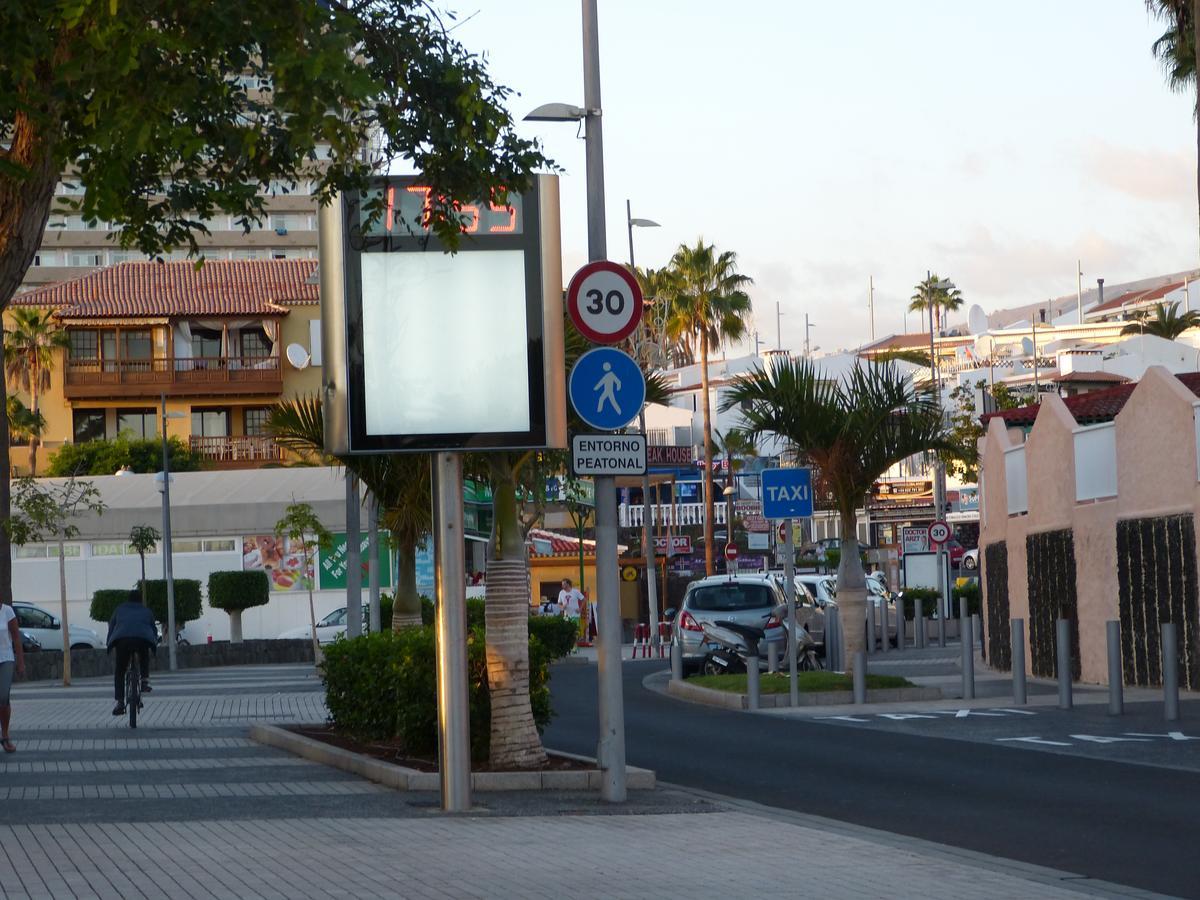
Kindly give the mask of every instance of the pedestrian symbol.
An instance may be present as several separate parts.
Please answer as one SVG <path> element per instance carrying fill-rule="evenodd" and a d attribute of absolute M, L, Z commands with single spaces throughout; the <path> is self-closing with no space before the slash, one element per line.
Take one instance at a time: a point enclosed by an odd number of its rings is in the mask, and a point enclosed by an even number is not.
<path fill-rule="evenodd" d="M 645 400 L 645 380 L 635 361 L 622 351 L 607 347 L 600 347 L 583 354 L 572 369 L 569 382 L 569 392 L 572 405 L 580 417 L 589 425 L 600 430 L 611 431 L 625 427 L 637 416 Z"/>

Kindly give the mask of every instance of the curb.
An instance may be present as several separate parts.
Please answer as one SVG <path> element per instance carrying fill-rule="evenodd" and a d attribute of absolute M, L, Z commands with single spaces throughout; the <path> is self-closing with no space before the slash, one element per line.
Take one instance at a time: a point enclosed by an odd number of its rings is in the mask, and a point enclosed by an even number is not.
<path fill-rule="evenodd" d="M 319 741 L 276 726 L 255 724 L 250 727 L 249 737 L 256 742 L 281 749 L 312 761 L 354 774 L 384 786 L 403 791 L 440 791 L 440 775 L 385 762 Z M 530 790 L 551 791 L 600 790 L 602 773 L 597 769 L 589 771 L 497 772 L 472 772 L 472 790 L 485 792 Z M 626 766 L 626 787 L 631 790 L 653 790 L 656 786 L 656 773 L 650 770 Z M 595 759 L 559 751 L 549 751 L 555 756 L 595 764 Z"/>
<path fill-rule="evenodd" d="M 725 709 L 748 710 L 748 697 L 744 694 L 709 689 L 682 681 L 668 680 L 666 694 L 684 700 Z M 867 703 L 887 703 L 920 702 L 944 699 L 940 688 L 922 687 L 876 689 L 867 691 Z M 823 692 L 799 693 L 800 706 L 836 706 L 854 704 L 853 691 L 829 691 Z M 759 709 L 790 708 L 790 699 L 788 694 L 761 694 Z"/>

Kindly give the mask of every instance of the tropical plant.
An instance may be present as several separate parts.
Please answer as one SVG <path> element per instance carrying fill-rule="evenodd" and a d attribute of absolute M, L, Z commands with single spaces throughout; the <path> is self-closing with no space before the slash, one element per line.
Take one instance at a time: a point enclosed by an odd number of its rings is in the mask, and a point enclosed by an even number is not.
<path fill-rule="evenodd" d="M 35 256 L 52 210 L 108 222 L 118 231 L 120 245 L 156 258 L 181 246 L 197 257 L 206 221 L 228 215 L 248 232 L 266 217 L 268 196 L 307 182 L 320 201 L 365 187 L 367 178 L 398 162 L 425 175 L 431 188 L 424 214 L 430 228 L 453 247 L 468 220 L 461 202 L 526 189 L 531 172 L 548 162 L 533 143 L 517 135 L 505 106 L 511 92 L 492 81 L 481 58 L 467 51 L 427 0 L 350 0 L 269 5 L 222 0 L 182 4 L 174 0 L 139 2 L 5 0 L 0 10 L 0 272 L 0 312 L 4 312 Z M 11 602 L 11 558 L 7 538 L 0 533 L 0 602 Z M 9 436 L 0 430 L 0 471 L 9 472 Z M 0 478 L 0 520 L 9 515 L 10 485 Z M 67 171 L 78 191 L 62 196 L 55 187 Z M 369 202 L 380 215 L 387 201 L 381 195 Z"/>
<path fill-rule="evenodd" d="M 933 273 L 915 286 L 915 291 L 910 300 L 909 311 L 928 311 L 932 328 L 935 334 L 940 334 L 942 326 L 941 322 L 943 313 L 958 310 L 965 300 L 957 287 Z"/>
<path fill-rule="evenodd" d="M 1146 312 L 1140 314 L 1137 321 L 1127 325 L 1121 330 L 1122 335 L 1147 334 L 1173 341 L 1189 329 L 1200 327 L 1200 312 L 1190 310 L 1182 313 L 1178 312 L 1180 304 L 1178 300 L 1168 304 L 1160 303 L 1155 305 L 1152 319 Z"/>
<path fill-rule="evenodd" d="M 975 397 L 976 391 L 984 387 L 984 381 L 975 384 L 964 383 L 953 389 L 948 396 L 950 407 L 948 437 L 955 450 L 939 454 L 948 474 L 958 478 L 968 484 L 978 482 L 978 442 L 986 433 L 977 409 Z M 1006 384 L 993 384 L 988 392 L 992 398 L 994 409 L 1003 410 L 1015 408 L 1021 403 Z"/>
<path fill-rule="evenodd" d="M 14 439 L 23 439 L 27 441 L 36 436 L 40 437 L 46 426 L 45 418 L 39 413 L 35 415 L 16 395 L 10 395 L 7 399 L 7 419 L 10 436 Z"/>
<path fill-rule="evenodd" d="M 1152 46 L 1153 55 L 1161 62 L 1169 88 L 1174 91 L 1192 94 L 1194 115 L 1197 131 L 1197 199 L 1200 204 L 1200 86 L 1195 75 L 1200 64 L 1200 16 L 1196 16 L 1192 0 L 1146 0 L 1146 6 L 1150 13 L 1165 23 L 1167 30 L 1155 40 Z"/>
<path fill-rule="evenodd" d="M 132 438 L 126 433 L 110 440 L 97 440 L 64 444 L 51 455 L 47 471 L 50 476 L 65 477 L 73 474 L 84 475 L 112 475 L 124 467 L 137 474 L 155 473 L 162 469 L 162 444 L 159 438 Z M 203 460 L 188 444 L 173 435 L 167 440 L 170 471 L 174 473 L 197 471 L 202 468 Z"/>
<path fill-rule="evenodd" d="M 7 330 L 4 347 L 4 363 L 6 378 L 31 395 L 29 408 L 33 421 L 40 419 L 39 404 L 41 392 L 49 389 L 56 350 L 68 344 L 67 334 L 60 328 L 51 311 L 27 307 L 17 307 L 11 311 L 12 323 Z M 31 475 L 37 475 L 37 450 L 40 440 L 40 429 L 35 429 L 29 435 Z"/>
<path fill-rule="evenodd" d="M 731 428 L 722 433 L 718 430 L 714 431 L 714 442 L 722 458 L 728 461 L 728 474 L 725 485 L 736 487 L 738 474 L 744 467 L 747 459 L 758 455 L 757 442 L 741 429 Z M 734 523 L 733 516 L 729 514 L 726 528 L 729 542 L 734 542 Z"/>
<path fill-rule="evenodd" d="M 303 556 L 304 580 L 307 586 L 310 611 L 310 621 L 315 664 L 320 665 L 322 658 L 316 627 L 315 609 L 313 597 L 314 577 L 308 574 L 314 571 L 315 554 L 318 549 L 327 550 L 332 546 L 332 534 L 324 527 L 310 504 L 292 501 L 285 509 L 283 517 L 276 522 L 275 533 L 278 538 L 287 538 L 289 553 L 299 547 Z"/>
<path fill-rule="evenodd" d="M 210 606 L 227 612 L 230 618 L 230 643 L 242 642 L 242 612 L 247 609 L 268 604 L 269 600 L 269 579 L 266 572 L 261 570 L 214 571 L 210 573 L 208 583 L 208 598 Z"/>
<path fill-rule="evenodd" d="M 70 685 L 71 673 L 65 556 L 65 541 L 77 537 L 80 531 L 75 518 L 84 513 L 102 514 L 105 506 L 98 489 L 89 481 L 77 481 L 73 476 L 61 482 L 46 485 L 31 477 L 23 477 L 17 481 L 12 493 L 13 514 L 4 524 L 4 530 L 11 542 L 20 546 L 30 542 L 56 541 L 59 563 L 60 593 L 60 615 L 63 640 L 63 685 Z"/>
<path fill-rule="evenodd" d="M 666 335 L 673 340 L 694 340 L 699 348 L 702 404 L 705 475 L 705 522 L 704 526 L 706 573 L 710 576 L 714 572 L 713 523 L 714 512 L 713 457 L 710 392 L 708 366 L 710 351 L 726 340 L 737 340 L 744 336 L 752 310 L 751 300 L 745 290 L 754 281 L 737 271 L 737 255 L 732 251 L 717 252 L 715 246 L 698 239 L 695 246 L 680 245 L 670 263 L 670 307 L 666 324 Z"/>
<path fill-rule="evenodd" d="M 837 579 L 838 602 L 842 612 L 849 662 L 864 644 L 864 630 L 853 625 L 865 619 L 866 579 L 857 542 L 857 511 L 877 479 L 892 466 L 915 454 L 951 450 L 939 404 L 930 392 L 919 389 L 893 366 L 863 362 L 839 381 L 828 381 L 808 359 L 780 360 L 736 380 L 722 404 L 722 409 L 741 407 L 745 431 L 756 439 L 771 433 L 786 442 L 792 450 L 818 465 L 840 515 L 842 540 Z"/>
<path fill-rule="evenodd" d="M 694 364 L 693 337 L 689 333 L 673 340 L 667 333 L 671 299 L 674 294 L 675 274 L 671 268 L 649 269 L 636 268 L 634 273 L 643 293 L 644 303 L 641 329 L 631 341 L 631 349 L 645 372 L 657 368 L 678 367 Z"/>
<path fill-rule="evenodd" d="M 140 556 L 141 580 L 143 596 L 143 603 L 147 603 L 146 590 L 145 554 L 154 549 L 161 537 L 160 533 L 152 526 L 144 525 L 136 525 L 130 530 L 129 543 Z"/>

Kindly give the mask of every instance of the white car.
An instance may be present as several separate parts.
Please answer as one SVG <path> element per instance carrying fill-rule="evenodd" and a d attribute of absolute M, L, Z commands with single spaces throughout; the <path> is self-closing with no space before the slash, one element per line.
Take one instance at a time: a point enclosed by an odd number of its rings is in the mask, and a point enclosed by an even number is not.
<path fill-rule="evenodd" d="M 61 650 L 62 642 L 61 623 L 57 617 L 43 609 L 25 602 L 14 602 L 13 607 L 20 629 L 35 639 L 45 651 Z M 72 624 L 69 627 L 70 649 L 103 649 L 106 645 L 94 629 Z"/>
<path fill-rule="evenodd" d="M 979 548 L 968 550 L 963 554 L 960 564 L 963 569 L 974 571 L 979 569 Z"/>
<path fill-rule="evenodd" d="M 345 633 L 347 621 L 347 607 L 342 607 L 333 611 L 317 622 L 316 628 L 318 643 L 322 645 L 329 644 Z M 305 625 L 282 632 L 278 637 L 279 640 L 311 639 L 312 630 L 310 625 Z M 369 614 L 369 607 L 364 603 L 362 612 L 363 622 L 362 630 L 365 634 L 368 630 Z"/>

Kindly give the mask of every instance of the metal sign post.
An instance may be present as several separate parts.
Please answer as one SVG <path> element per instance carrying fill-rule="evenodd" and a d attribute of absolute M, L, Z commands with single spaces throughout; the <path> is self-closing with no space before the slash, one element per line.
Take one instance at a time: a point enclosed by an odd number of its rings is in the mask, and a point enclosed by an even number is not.
<path fill-rule="evenodd" d="M 810 518 L 813 514 L 812 473 L 810 468 L 764 469 L 761 478 L 764 517 L 770 519 L 783 519 L 784 567 L 784 588 L 787 601 L 790 634 L 792 643 L 789 647 L 789 684 L 790 704 L 794 707 L 799 705 L 796 643 L 798 634 L 795 594 L 794 567 L 794 536 L 792 524 L 793 518 Z M 826 628 L 826 648 L 830 644 Z"/>
<path fill-rule="evenodd" d="M 798 635 L 795 590 L 794 563 L 794 548 L 792 520 L 788 518 L 783 520 L 784 536 L 784 590 L 787 603 L 788 627 L 790 635 L 789 644 L 789 702 L 792 707 L 799 707 L 797 644 Z"/>

